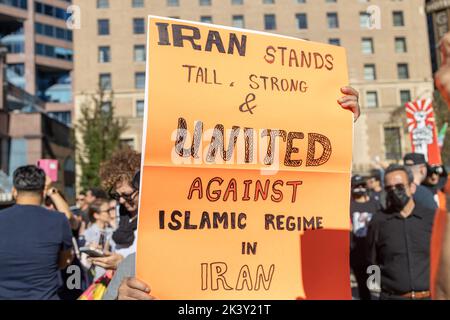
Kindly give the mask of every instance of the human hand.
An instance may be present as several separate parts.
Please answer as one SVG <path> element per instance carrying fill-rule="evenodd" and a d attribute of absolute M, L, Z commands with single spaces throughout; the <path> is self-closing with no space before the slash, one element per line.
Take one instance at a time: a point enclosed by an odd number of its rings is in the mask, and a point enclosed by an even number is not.
<path fill-rule="evenodd" d="M 93 264 L 108 270 L 116 270 L 121 261 L 125 258 L 121 255 L 116 253 L 105 252 L 105 256 L 103 257 L 90 257 L 88 260 Z"/>
<path fill-rule="evenodd" d="M 342 108 L 346 109 L 354 113 L 354 121 L 356 122 L 360 115 L 359 94 L 354 88 L 347 86 L 341 88 L 341 92 L 346 95 L 337 100 L 339 101 L 338 102 Z"/>
<path fill-rule="evenodd" d="M 141 281 L 136 278 L 125 278 L 122 282 L 118 290 L 118 300 L 155 300 L 156 298 L 150 295 L 151 290 L 149 286 L 145 283 Z"/>

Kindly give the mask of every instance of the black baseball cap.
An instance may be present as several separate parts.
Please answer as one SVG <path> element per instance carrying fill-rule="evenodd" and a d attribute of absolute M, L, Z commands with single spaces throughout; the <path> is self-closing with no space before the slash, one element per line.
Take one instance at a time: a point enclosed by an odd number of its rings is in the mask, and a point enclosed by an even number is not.
<path fill-rule="evenodd" d="M 422 164 L 426 164 L 425 156 L 423 154 L 417 153 L 409 153 L 405 155 L 403 159 L 404 161 L 404 165 L 407 166 L 418 165 Z"/>
<path fill-rule="evenodd" d="M 354 175 L 351 180 L 351 186 L 353 187 L 361 185 L 366 185 L 366 181 L 365 180 L 362 176 L 358 175 Z"/>

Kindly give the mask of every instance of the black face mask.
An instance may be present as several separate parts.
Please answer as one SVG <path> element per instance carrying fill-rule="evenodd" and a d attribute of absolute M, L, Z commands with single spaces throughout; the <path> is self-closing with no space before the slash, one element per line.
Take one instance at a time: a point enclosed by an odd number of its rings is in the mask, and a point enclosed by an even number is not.
<path fill-rule="evenodd" d="M 393 212 L 400 212 L 406 205 L 409 202 L 410 198 L 406 193 L 407 192 L 403 189 L 392 189 L 387 192 L 386 202 L 387 206 L 388 209 Z"/>

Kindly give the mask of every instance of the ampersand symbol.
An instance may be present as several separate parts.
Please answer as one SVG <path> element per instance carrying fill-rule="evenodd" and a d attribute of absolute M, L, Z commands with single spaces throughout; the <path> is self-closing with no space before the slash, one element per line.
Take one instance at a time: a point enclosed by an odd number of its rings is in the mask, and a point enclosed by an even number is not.
<path fill-rule="evenodd" d="M 256 108 L 258 106 L 256 105 L 250 106 L 249 104 L 254 101 L 256 100 L 256 98 L 255 94 L 251 93 L 246 96 L 245 101 L 244 103 L 240 105 L 239 110 L 242 112 L 250 112 L 250 114 L 254 114 L 252 110 Z"/>

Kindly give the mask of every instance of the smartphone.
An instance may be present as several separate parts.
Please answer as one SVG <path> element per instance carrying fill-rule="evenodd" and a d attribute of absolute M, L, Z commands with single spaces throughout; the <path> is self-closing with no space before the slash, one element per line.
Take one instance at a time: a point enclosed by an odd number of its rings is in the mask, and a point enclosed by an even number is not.
<path fill-rule="evenodd" d="M 37 161 L 37 166 L 43 170 L 46 174 L 46 175 L 50 177 L 51 181 L 54 182 L 58 181 L 58 171 L 59 167 L 58 165 L 58 161 L 53 159 L 41 159 Z"/>
<path fill-rule="evenodd" d="M 86 253 L 88 256 L 93 257 L 103 257 L 106 255 L 103 252 L 98 250 L 92 249 L 88 247 L 84 247 L 80 248 L 80 250 L 81 253 Z"/>

